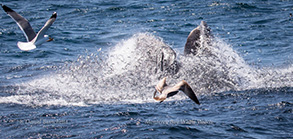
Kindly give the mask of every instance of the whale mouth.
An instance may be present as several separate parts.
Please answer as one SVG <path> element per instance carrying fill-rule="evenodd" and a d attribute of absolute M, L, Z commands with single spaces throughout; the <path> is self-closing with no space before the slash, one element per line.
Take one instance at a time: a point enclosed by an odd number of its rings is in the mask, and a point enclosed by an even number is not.
<path fill-rule="evenodd" d="M 175 73 L 178 72 L 179 68 L 178 63 L 176 59 L 176 54 L 174 50 L 172 48 L 168 47 L 163 47 L 157 56 L 158 56 L 158 59 L 157 64 L 161 72 Z"/>

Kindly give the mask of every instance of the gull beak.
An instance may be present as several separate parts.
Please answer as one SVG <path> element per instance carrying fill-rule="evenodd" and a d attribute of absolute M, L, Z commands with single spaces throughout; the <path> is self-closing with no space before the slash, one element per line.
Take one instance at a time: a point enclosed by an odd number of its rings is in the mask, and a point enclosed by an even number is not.
<path fill-rule="evenodd" d="M 50 38 L 46 41 L 48 42 L 53 41 L 53 38 L 49 37 Z"/>

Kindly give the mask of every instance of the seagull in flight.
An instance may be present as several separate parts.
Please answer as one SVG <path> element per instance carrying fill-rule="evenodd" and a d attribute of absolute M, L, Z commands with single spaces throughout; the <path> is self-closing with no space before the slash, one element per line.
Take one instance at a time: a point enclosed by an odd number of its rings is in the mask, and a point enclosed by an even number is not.
<path fill-rule="evenodd" d="M 57 18 L 57 14 L 55 11 L 50 18 L 37 34 L 34 31 L 27 19 L 26 19 L 20 15 L 10 8 L 2 4 L 1 5 L 4 10 L 17 24 L 23 32 L 27 40 L 27 42 L 18 42 L 17 45 L 21 50 L 26 51 L 32 50 L 39 46 L 45 42 L 49 42 L 53 40 L 53 38 L 51 38 L 47 35 L 45 35 L 46 32 L 56 19 Z"/>
<path fill-rule="evenodd" d="M 172 86 L 168 86 L 166 83 L 166 77 L 165 77 L 156 85 L 155 89 L 156 89 L 153 95 L 153 98 L 158 101 L 162 102 L 167 98 L 171 97 L 175 95 L 180 91 L 182 91 L 184 93 L 192 100 L 197 104 L 200 105 L 200 103 L 192 89 L 187 82 L 183 80 L 176 84 L 177 85 Z M 156 96 L 157 91 L 158 92 L 161 94 L 158 96 Z"/>

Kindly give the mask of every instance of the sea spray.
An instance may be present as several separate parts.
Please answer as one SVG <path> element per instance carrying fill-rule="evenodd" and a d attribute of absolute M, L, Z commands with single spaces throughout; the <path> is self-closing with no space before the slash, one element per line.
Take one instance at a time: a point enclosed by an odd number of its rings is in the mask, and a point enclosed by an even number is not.
<path fill-rule="evenodd" d="M 139 33 L 126 40 L 122 41 L 106 52 L 100 50 L 80 56 L 77 60 L 52 73 L 41 76 L 35 79 L 23 82 L 14 87 L 18 89 L 9 96 L 0 97 L 0 103 L 15 103 L 35 106 L 54 105 L 85 106 L 93 104 L 134 103 L 139 103 L 154 102 L 152 95 L 155 85 L 161 78 L 167 76 L 167 84 L 174 84 L 181 80 L 185 80 L 190 84 L 197 95 L 212 95 L 215 93 L 232 90 L 242 90 L 271 87 L 270 88 L 292 86 L 292 67 L 281 69 L 256 69 L 247 65 L 243 59 L 233 50 L 231 46 L 223 41 L 219 38 L 215 37 L 212 42 L 207 48 L 209 53 L 200 50 L 196 56 L 186 56 L 177 53 L 178 70 L 171 72 L 159 70 L 156 58 L 152 59 L 157 54 L 148 53 L 147 48 L 156 49 L 160 49 L 160 46 L 168 46 L 162 39 L 151 34 L 147 33 Z M 179 100 L 187 98 L 181 93 L 167 100 Z"/>

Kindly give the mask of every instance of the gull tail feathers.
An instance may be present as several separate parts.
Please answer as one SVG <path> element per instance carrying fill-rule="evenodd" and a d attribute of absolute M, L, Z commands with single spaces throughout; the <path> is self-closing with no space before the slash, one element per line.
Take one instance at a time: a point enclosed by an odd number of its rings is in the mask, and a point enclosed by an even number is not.
<path fill-rule="evenodd" d="M 32 50 L 36 48 L 36 45 L 34 43 L 30 42 L 18 42 L 17 44 L 18 48 L 24 51 L 28 51 Z"/>

